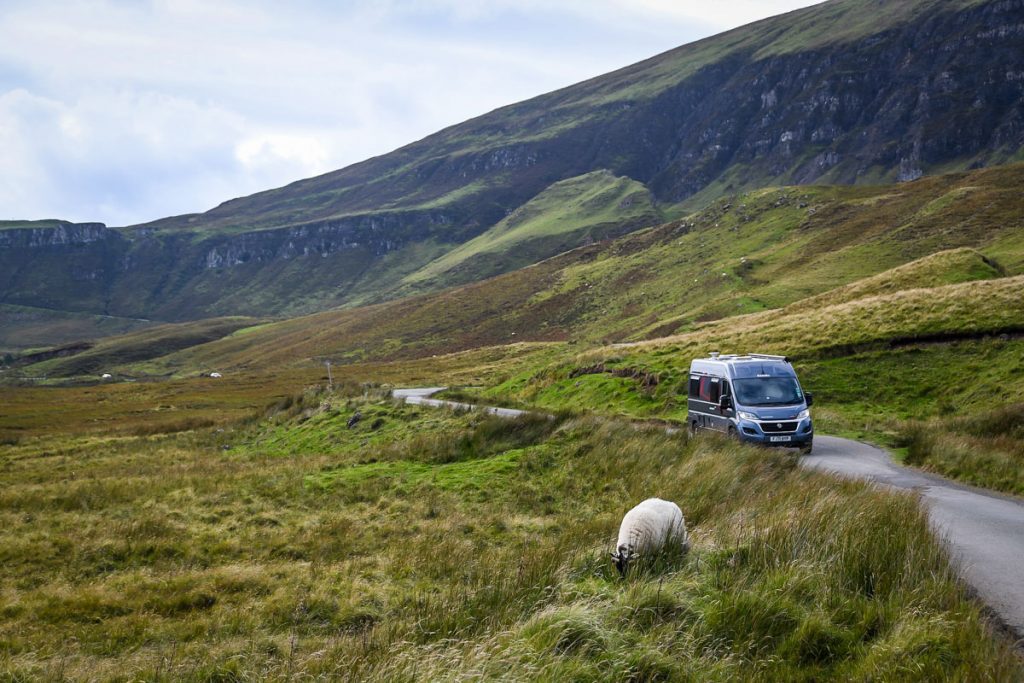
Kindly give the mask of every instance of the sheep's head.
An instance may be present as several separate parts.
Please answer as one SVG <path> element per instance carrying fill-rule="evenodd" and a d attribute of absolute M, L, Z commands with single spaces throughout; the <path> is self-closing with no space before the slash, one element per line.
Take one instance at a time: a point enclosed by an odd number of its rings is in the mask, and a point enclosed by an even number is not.
<path fill-rule="evenodd" d="M 625 577 L 630 562 L 637 558 L 638 554 L 629 546 L 624 544 L 619 546 L 616 551 L 611 553 L 612 560 L 621 577 Z"/>

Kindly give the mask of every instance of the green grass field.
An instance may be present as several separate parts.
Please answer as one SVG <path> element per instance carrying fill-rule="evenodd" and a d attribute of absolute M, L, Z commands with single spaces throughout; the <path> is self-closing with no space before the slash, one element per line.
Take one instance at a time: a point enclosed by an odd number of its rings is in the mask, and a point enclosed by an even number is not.
<path fill-rule="evenodd" d="M 1014 679 L 1024 674 L 1008 643 L 993 632 L 959 584 L 914 499 L 796 469 L 792 458 L 597 417 L 524 418 L 516 421 L 395 405 L 378 389 L 352 384 L 331 393 L 312 386 L 231 422 L 174 433 L 99 435 L 38 433 L 0 449 L 7 484 L 0 492 L 0 597 L 0 674 L 8 680 L 461 680 L 469 678 L 531 680 L 859 680 Z M 692 551 L 648 557 L 623 582 L 606 559 L 621 514 L 650 494 L 679 501 L 691 530 Z"/>

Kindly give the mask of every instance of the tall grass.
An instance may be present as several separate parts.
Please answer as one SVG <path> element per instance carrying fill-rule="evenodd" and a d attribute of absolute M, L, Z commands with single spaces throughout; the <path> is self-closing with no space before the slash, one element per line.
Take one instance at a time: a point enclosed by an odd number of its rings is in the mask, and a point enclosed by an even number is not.
<path fill-rule="evenodd" d="M 956 417 L 944 416 L 926 420 L 910 421 L 901 428 L 899 438 L 907 450 L 906 462 L 977 485 L 1020 495 L 1024 494 L 1024 404 L 1012 404 L 969 415 Z"/>
<path fill-rule="evenodd" d="M 325 399 L 312 394 L 255 423 L 209 432 L 19 444 L 2 452 L 5 475 L 13 485 L 0 489 L 0 672 L 9 679 L 331 680 L 629 680 L 1012 679 L 1022 674 L 1009 648 L 993 635 L 959 585 L 914 499 L 796 469 L 790 457 L 593 417 L 511 421 L 396 405 L 385 396 Z M 606 558 L 623 512 L 652 494 L 679 502 L 687 518 L 694 549 L 647 558 L 622 581 Z M 391 468 L 372 476 L 322 478 L 322 474 L 381 465 Z M 365 418 L 348 427 L 354 409 Z M 371 414 L 385 421 L 373 429 Z"/>

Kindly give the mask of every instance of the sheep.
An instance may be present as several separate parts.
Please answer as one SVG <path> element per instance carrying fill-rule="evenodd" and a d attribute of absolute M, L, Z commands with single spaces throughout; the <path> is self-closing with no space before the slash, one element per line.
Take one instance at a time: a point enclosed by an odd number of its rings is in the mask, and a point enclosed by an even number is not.
<path fill-rule="evenodd" d="M 684 519 L 681 510 L 675 503 L 657 498 L 650 498 L 640 503 L 625 514 L 620 526 L 616 550 L 611 553 L 612 560 L 621 576 L 625 577 L 630 562 L 642 554 L 655 552 L 669 543 L 679 543 L 685 553 L 690 547 Z"/>

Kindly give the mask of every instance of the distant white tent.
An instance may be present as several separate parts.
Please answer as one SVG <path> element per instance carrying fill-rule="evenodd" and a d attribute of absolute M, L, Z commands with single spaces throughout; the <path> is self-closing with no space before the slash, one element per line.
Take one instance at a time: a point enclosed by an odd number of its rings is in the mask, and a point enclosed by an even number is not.
<path fill-rule="evenodd" d="M 112 375 L 109 373 L 105 373 L 101 375 L 101 379 L 105 379 L 104 380 L 108 379 L 112 379 Z"/>
<path fill-rule="evenodd" d="M 221 378 L 222 374 L 218 372 L 213 372 L 208 375 L 212 378 Z"/>

